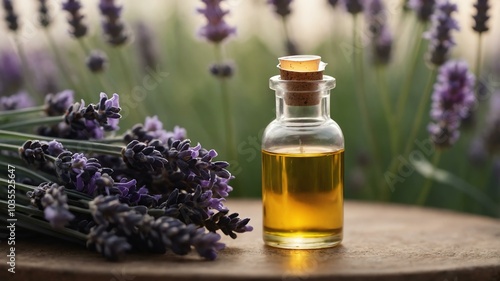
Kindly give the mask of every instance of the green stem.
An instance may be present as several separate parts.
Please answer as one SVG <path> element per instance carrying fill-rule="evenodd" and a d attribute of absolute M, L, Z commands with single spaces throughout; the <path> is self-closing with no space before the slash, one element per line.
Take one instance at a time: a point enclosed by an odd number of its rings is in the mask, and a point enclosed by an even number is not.
<path fill-rule="evenodd" d="M 29 67 L 27 57 L 23 46 L 19 40 L 18 34 L 16 33 L 14 37 L 14 40 L 19 53 L 19 55 L 21 59 L 21 63 L 24 75 L 25 75 L 25 79 L 23 80 L 29 93 L 30 93 L 32 97 L 38 100 L 41 100 L 41 96 L 35 93 L 37 93 L 36 89 L 33 84 L 33 81 L 35 81 L 34 76 L 33 76 Z"/>
<path fill-rule="evenodd" d="M 8 144 L 0 143 L 0 149 L 8 150 L 16 152 L 18 152 L 19 148 L 19 146 Z"/>
<path fill-rule="evenodd" d="M 374 157 L 375 163 L 381 163 L 381 159 L 378 148 L 377 142 L 375 138 L 375 134 L 369 113 L 365 92 L 363 66 L 363 48 L 359 48 L 359 58 L 357 50 L 360 39 L 357 31 L 359 26 L 359 16 L 354 14 L 353 35 L 353 47 L 355 50 L 353 56 L 353 64 L 354 70 L 358 77 L 355 82 L 356 88 L 356 95 L 359 109 L 362 119 L 363 127 L 369 143 L 369 145 Z M 382 175 L 381 165 L 375 165 L 376 175 Z M 382 200 L 386 198 L 386 190 L 382 188 L 381 195 Z"/>
<path fill-rule="evenodd" d="M 422 39 L 421 34 L 422 34 L 424 25 L 418 21 L 416 30 L 417 38 L 417 42 L 413 45 L 414 47 L 412 54 L 412 58 L 411 58 L 409 71 L 406 76 L 404 80 L 400 96 L 397 102 L 396 124 L 398 128 L 401 123 L 406 107 L 409 95 L 411 91 L 411 87 L 413 83 L 412 83 L 415 72 L 418 65 L 418 60 L 421 50 L 422 43 Z"/>
<path fill-rule="evenodd" d="M 21 128 L 29 126 L 47 125 L 54 124 L 61 122 L 63 120 L 62 116 L 49 116 L 47 117 L 42 117 L 34 119 L 34 118 L 26 120 L 16 121 L 18 122 L 12 122 L 0 125 L 0 130 L 2 130 L 14 128 Z"/>
<path fill-rule="evenodd" d="M 379 87 L 379 93 L 381 94 L 384 113 L 388 128 L 390 138 L 390 142 L 391 154 L 394 155 L 396 154 L 396 132 L 397 126 L 396 126 L 394 117 L 392 116 L 390 104 L 391 104 L 387 84 L 385 72 L 385 66 L 379 66 L 376 71 L 377 77 L 377 83 Z"/>
<path fill-rule="evenodd" d="M 437 70 L 433 68 L 430 73 L 424 92 L 424 94 L 421 98 L 417 110 L 416 116 L 413 123 L 412 128 L 403 153 L 403 157 L 409 154 L 412 147 L 413 147 L 414 141 L 419 130 L 422 120 L 423 114 L 425 110 L 425 106 L 429 99 L 432 91 L 432 87 Z M 392 159 L 392 160 L 388 170 L 393 174 L 394 174 L 397 167 L 398 162 L 396 158 Z"/>
<path fill-rule="evenodd" d="M 75 82 L 73 80 L 68 70 L 65 66 L 62 59 L 60 50 L 57 49 L 56 44 L 50 32 L 46 29 L 44 30 L 47 38 L 47 40 L 55 58 L 60 71 L 63 75 L 66 80 L 71 88 L 76 92 L 78 92 L 79 88 L 77 87 Z"/>
<path fill-rule="evenodd" d="M 221 95 L 221 100 L 222 104 L 224 124 L 226 130 L 225 135 L 226 142 L 227 148 L 227 155 L 230 160 L 236 161 L 237 159 L 235 139 L 234 128 L 234 118 L 232 114 L 231 107 L 232 106 L 231 99 L 227 86 L 227 78 L 219 78 Z M 220 44 L 215 44 L 215 55 L 217 63 L 221 64 L 223 61 L 222 48 Z"/>
<path fill-rule="evenodd" d="M 60 142 L 66 147 L 70 146 L 74 148 L 81 149 L 85 149 L 89 150 L 96 149 L 106 151 L 107 154 L 111 153 L 115 154 L 120 153 L 123 147 L 122 146 L 118 146 L 101 143 L 80 140 L 64 139 L 61 138 L 56 140 Z M 38 140 L 51 141 L 55 139 L 53 138 L 36 135 L 21 133 L 10 131 L 0 130 L 0 137 L 5 138 L 16 138 L 20 140 L 20 141 L 25 140 Z"/>
<path fill-rule="evenodd" d="M 481 73 L 482 53 L 482 33 L 478 33 L 478 38 L 476 54 L 475 66 L 476 80 L 476 98 L 479 98 L 479 88 L 481 77 Z"/>
<path fill-rule="evenodd" d="M 432 173 L 431 176 L 427 177 L 426 178 L 424 185 L 419 195 L 416 203 L 419 205 L 423 205 L 425 204 L 431 189 L 433 181 L 432 178 Z M 441 150 L 437 149 L 435 153 L 432 160 L 433 172 L 436 170 L 438 164 L 441 157 Z"/>
<path fill-rule="evenodd" d="M 12 110 L 4 111 L 0 111 L 0 118 L 16 116 L 18 115 L 20 116 L 33 113 L 37 113 L 45 110 L 45 106 L 43 105 L 41 106 L 31 107 L 27 108 Z"/>
<path fill-rule="evenodd" d="M 119 59 L 122 65 L 122 69 L 124 77 L 125 81 L 126 79 L 127 87 L 128 87 L 127 92 L 131 92 L 133 88 L 133 84 L 134 78 L 130 69 L 128 66 L 127 59 L 125 53 L 124 48 L 119 48 L 118 51 L 119 55 Z"/>
<path fill-rule="evenodd" d="M 104 81 L 103 76 L 101 73 L 94 73 L 94 77 L 97 78 L 98 83 L 101 88 L 101 92 L 108 92 L 112 89 L 111 86 Z M 91 54 L 91 50 L 89 46 L 87 44 L 84 38 L 81 38 L 77 40 L 84 54 L 85 55 L 89 55 Z"/>

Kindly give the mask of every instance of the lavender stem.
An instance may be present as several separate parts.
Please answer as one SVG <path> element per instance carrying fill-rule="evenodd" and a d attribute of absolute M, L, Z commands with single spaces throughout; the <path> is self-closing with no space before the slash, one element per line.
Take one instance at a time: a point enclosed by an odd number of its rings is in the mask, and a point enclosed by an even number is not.
<path fill-rule="evenodd" d="M 33 107 L 18 109 L 14 110 L 0 111 L 0 118 L 15 116 L 19 115 L 22 116 L 27 114 L 40 112 L 44 110 L 45 110 L 45 105 L 40 106 Z"/>
<path fill-rule="evenodd" d="M 15 128 L 19 128 L 29 126 L 46 125 L 51 124 L 55 124 L 60 122 L 64 120 L 62 116 L 51 116 L 49 117 L 43 117 L 39 118 L 32 120 L 34 119 L 23 120 L 15 122 L 10 122 L 5 124 L 1 124 L 0 126 L 0 130 L 10 129 Z"/>
<path fill-rule="evenodd" d="M 423 205 L 425 204 L 431 189 L 433 181 L 432 176 L 436 169 L 438 164 L 441 157 L 441 150 L 436 150 L 436 151 L 433 157 L 432 164 L 433 168 L 431 176 L 427 177 L 426 178 L 425 182 L 416 202 L 418 206 L 419 205 Z"/>

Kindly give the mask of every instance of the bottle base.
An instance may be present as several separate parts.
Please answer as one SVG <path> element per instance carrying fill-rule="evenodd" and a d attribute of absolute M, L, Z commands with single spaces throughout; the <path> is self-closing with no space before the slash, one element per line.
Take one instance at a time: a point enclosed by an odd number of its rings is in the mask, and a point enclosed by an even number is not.
<path fill-rule="evenodd" d="M 314 237 L 309 237 L 306 235 L 297 234 L 291 235 L 290 233 L 282 234 L 273 233 L 265 232 L 263 236 L 264 243 L 269 246 L 278 248 L 289 249 L 318 249 L 334 247 L 338 245 L 342 242 L 343 237 L 342 232 L 336 234 L 325 236 Z"/>

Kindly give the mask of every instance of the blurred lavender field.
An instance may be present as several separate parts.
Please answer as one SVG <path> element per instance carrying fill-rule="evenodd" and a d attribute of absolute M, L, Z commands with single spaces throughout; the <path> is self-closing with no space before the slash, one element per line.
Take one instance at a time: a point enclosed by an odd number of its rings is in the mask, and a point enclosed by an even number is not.
<path fill-rule="evenodd" d="M 376 1 L 306 1 L 253 1 L 233 0 L 221 1 L 222 10 L 230 13 L 222 17 L 221 11 L 196 12 L 220 1 L 165 1 L 155 0 L 133 1 L 115 1 L 123 6 L 118 25 L 107 26 L 107 34 L 103 34 L 103 20 L 115 21 L 113 11 L 109 11 L 107 19 L 99 13 L 99 0 L 80 1 L 82 8 L 76 13 L 72 6 L 62 9 L 61 3 L 70 1 L 1 1 L 12 2 L 19 27 L 14 31 L 7 26 L 13 21 L 8 8 L 3 8 L 0 35 L 0 109 L 4 111 L 41 104 L 47 94 L 73 89 L 76 99 L 94 100 L 100 92 L 119 93 L 123 116 L 116 137 L 121 135 L 148 116 L 157 116 L 166 130 L 181 133 L 184 128 L 192 142 L 217 150 L 220 159 L 230 161 L 229 169 L 236 178 L 232 183 L 234 196 L 259 198 L 261 192 L 260 159 L 260 139 L 264 128 L 274 117 L 274 94 L 268 87 L 268 78 L 277 74 L 277 57 L 295 53 L 320 55 L 328 65 L 326 73 L 337 78 L 337 87 L 332 93 L 332 116 L 343 129 L 346 141 L 345 197 L 349 199 L 384 201 L 426 205 L 500 217 L 500 88 L 500 3 L 496 1 Z M 44 29 L 40 3 L 45 3 L 50 24 Z"/>

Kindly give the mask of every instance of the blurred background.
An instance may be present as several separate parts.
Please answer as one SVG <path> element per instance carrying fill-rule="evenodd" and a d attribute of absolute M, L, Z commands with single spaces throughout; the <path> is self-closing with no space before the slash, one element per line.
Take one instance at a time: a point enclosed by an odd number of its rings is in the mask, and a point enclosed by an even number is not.
<path fill-rule="evenodd" d="M 118 135 L 150 116 L 157 115 L 166 129 L 171 130 L 177 125 L 186 128 L 189 139 L 219 152 L 219 159 L 231 162 L 230 170 L 235 175 L 233 197 L 261 197 L 260 141 L 263 130 L 274 117 L 275 104 L 274 93 L 268 87 L 268 79 L 277 73 L 277 58 L 292 53 L 320 55 L 328 65 L 325 73 L 338 79 L 331 98 L 331 116 L 343 129 L 346 141 L 345 168 L 345 197 L 350 199 L 419 204 L 499 217 L 500 195 L 500 158 L 497 150 L 489 150 L 484 136 L 500 113 L 490 108 L 491 99 L 500 88 L 500 1 L 490 1 L 488 32 L 481 33 L 482 47 L 479 79 L 482 93 L 473 120 L 462 124 L 460 138 L 453 146 L 443 150 L 441 160 L 434 167 L 431 163 L 432 156 L 413 144 L 409 152 L 420 152 L 425 158 L 414 162 L 404 150 L 406 143 L 430 141 L 426 126 L 429 122 L 430 98 L 425 101 L 425 114 L 414 139 L 410 139 L 418 104 L 423 97 L 431 66 L 424 60 L 428 42 L 421 31 L 429 29 L 430 23 L 420 23 L 415 12 L 405 6 L 406 0 L 384 1 L 383 20 L 392 34 L 391 56 L 386 64 L 375 63 L 371 43 L 372 37 L 365 10 L 357 16 L 358 25 L 354 26 L 353 15 L 346 10 L 343 1 L 323 1 L 293 0 L 289 6 L 290 13 L 283 16 L 276 12 L 276 6 L 265 0 L 223 0 L 221 6 L 230 13 L 224 17 L 228 25 L 236 28 L 236 32 L 220 43 L 223 58 L 218 57 L 214 44 L 199 35 L 199 29 L 207 23 L 206 18 L 195 10 L 206 6 L 202 1 L 149 0 L 139 1 L 126 0 L 118 1 L 123 7 L 121 18 L 130 37 L 125 45 L 116 47 L 109 45 L 103 36 L 97 0 L 83 0 L 81 13 L 88 28 L 84 46 L 68 33 L 67 12 L 61 9 L 61 0 L 50 0 L 46 2 L 52 24 L 44 30 L 39 23 L 38 1 L 14 1 L 20 27 L 15 36 L 2 22 L 0 30 L 0 56 L 18 55 L 20 45 L 26 54 L 30 76 L 23 75 L 24 83 L 29 79 L 35 89 L 33 99 L 41 103 L 46 93 L 70 89 L 75 90 L 77 99 L 96 101 L 99 92 L 119 93 L 123 116 Z M 458 5 L 458 11 L 452 15 L 460 24 L 460 31 L 452 32 L 456 45 L 451 52 L 450 59 L 465 60 L 477 75 L 478 33 L 473 30 L 476 1 L 452 1 Z M 224 81 L 229 97 L 230 117 L 234 125 L 235 155 L 228 152 L 220 79 Z M 91 73 L 85 64 L 91 50 L 101 50 L 108 58 L 106 67 L 101 73 Z M 215 77 L 209 68 L 218 59 L 231 67 L 233 74 L 226 78 Z M 355 93 L 360 82 L 364 83 L 362 93 L 366 100 L 369 125 L 363 117 Z M 408 101 L 402 110 L 397 105 L 408 79 Z M 363 74 L 353 67 L 356 55 L 362 61 Z M 424 186 L 431 188 L 424 201 L 418 199 Z M 393 135 L 400 139 L 399 148 L 390 145 Z M 0 96 L 7 96 L 14 93 L 4 87 Z M 4 73 L 0 72 L 4 84 L 12 80 Z M 353 44 L 353 32 L 361 39 Z M 388 110 L 384 110 L 384 101 L 388 101 Z M 14 63 L 20 64 L 20 58 L 15 58 Z"/>

